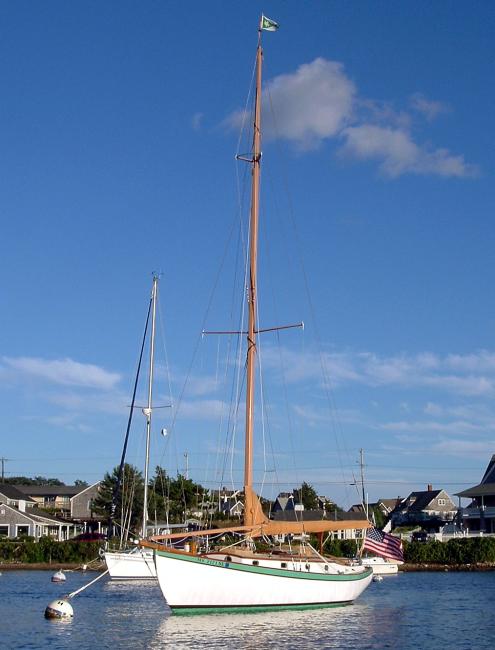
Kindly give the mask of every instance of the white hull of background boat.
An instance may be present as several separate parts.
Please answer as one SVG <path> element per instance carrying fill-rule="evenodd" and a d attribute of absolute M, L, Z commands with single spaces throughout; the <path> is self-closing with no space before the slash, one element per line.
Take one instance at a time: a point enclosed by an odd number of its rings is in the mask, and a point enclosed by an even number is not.
<path fill-rule="evenodd" d="M 141 548 L 130 552 L 107 552 L 104 554 L 105 560 L 109 574 L 112 579 L 124 580 L 133 579 L 156 579 L 156 571 L 153 558 L 153 552 L 146 549 Z"/>
<path fill-rule="evenodd" d="M 398 565 L 403 563 L 392 560 L 385 559 L 380 557 L 370 557 L 362 559 L 362 566 L 373 569 L 373 574 L 378 575 L 394 575 L 398 573 Z"/>
<path fill-rule="evenodd" d="M 281 569 L 281 562 L 259 560 L 255 567 L 251 561 L 236 558 L 233 562 L 211 557 L 182 555 L 167 551 L 155 550 L 155 561 L 160 588 L 169 606 L 177 613 L 203 612 L 210 609 L 294 608 L 334 606 L 350 604 L 362 593 L 372 580 L 372 572 L 361 567 L 349 567 L 328 563 L 329 571 L 325 571 L 323 562 L 286 562 L 288 569 Z"/>

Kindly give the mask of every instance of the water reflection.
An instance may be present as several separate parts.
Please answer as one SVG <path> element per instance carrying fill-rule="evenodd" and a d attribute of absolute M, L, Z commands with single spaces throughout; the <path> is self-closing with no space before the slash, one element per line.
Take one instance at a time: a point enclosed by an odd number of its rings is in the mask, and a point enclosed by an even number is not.
<path fill-rule="evenodd" d="M 181 616 L 166 615 L 149 645 L 150 650 L 156 650 L 167 646 L 172 638 L 175 648 L 198 648 L 199 645 L 211 648 L 241 647 L 247 650 L 260 650 L 283 647 L 288 650 L 304 647 L 321 648 L 384 648 L 383 639 L 384 625 L 394 626 L 395 613 L 388 611 L 381 614 L 368 604 L 359 602 L 351 606 L 332 609 L 268 612 L 258 613 Z M 375 633 L 380 627 L 380 634 Z M 372 640 L 377 639 L 376 646 Z"/>

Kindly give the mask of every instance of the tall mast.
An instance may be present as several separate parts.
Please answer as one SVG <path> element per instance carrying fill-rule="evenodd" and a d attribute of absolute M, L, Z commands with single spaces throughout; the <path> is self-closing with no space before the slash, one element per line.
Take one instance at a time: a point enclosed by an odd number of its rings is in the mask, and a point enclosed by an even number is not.
<path fill-rule="evenodd" d="M 146 448 L 145 455 L 144 478 L 143 515 L 142 528 L 142 537 L 145 538 L 147 534 L 148 508 L 148 492 L 150 443 L 152 412 L 152 394 L 153 384 L 154 362 L 155 327 L 156 319 L 156 308 L 157 292 L 158 276 L 154 275 L 153 277 L 152 294 L 151 298 L 152 302 L 152 323 L 150 343 L 150 356 L 149 371 L 147 407 L 142 410 L 146 418 Z"/>
<path fill-rule="evenodd" d="M 254 404 L 254 378 L 256 347 L 256 322 L 257 310 L 256 306 L 257 294 L 257 259 L 258 237 L 259 198 L 261 147 L 261 95 L 262 61 L 261 30 L 260 28 L 258 41 L 256 61 L 256 84 L 255 107 L 253 136 L 252 177 L 250 228 L 248 307 L 247 362 L 246 399 L 245 454 L 244 486 L 250 491 L 252 486 L 253 436 Z M 245 511 L 245 524 L 250 525 L 251 513 Z"/>

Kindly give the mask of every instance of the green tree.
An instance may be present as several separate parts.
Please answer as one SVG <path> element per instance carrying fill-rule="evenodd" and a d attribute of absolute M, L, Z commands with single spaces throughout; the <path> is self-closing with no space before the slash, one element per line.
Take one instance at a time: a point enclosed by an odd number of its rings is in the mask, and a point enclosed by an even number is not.
<path fill-rule="evenodd" d="M 34 483 L 35 485 L 44 486 L 64 486 L 65 484 L 61 481 L 59 479 L 53 478 L 48 478 L 41 476 L 35 476 L 34 479 Z"/>
<path fill-rule="evenodd" d="M 141 523 L 143 511 L 144 481 L 141 473 L 135 466 L 125 463 L 123 471 L 120 489 L 116 499 L 115 519 L 117 523 L 125 527 L 129 527 L 130 531 L 138 532 Z M 110 517 L 113 495 L 118 481 L 119 467 L 117 465 L 111 473 L 106 473 L 100 485 L 100 489 L 98 494 L 94 501 L 94 509 L 97 514 L 103 515 L 109 519 Z"/>
<path fill-rule="evenodd" d="M 293 492 L 296 502 L 302 503 L 306 510 L 313 510 L 318 508 L 318 504 L 319 502 L 317 493 L 311 485 L 303 481 L 301 488 L 294 489 Z"/>
<path fill-rule="evenodd" d="M 198 508 L 205 492 L 204 488 L 190 479 L 186 479 L 183 475 L 178 474 L 176 478 L 171 478 L 163 468 L 157 466 L 155 470 L 155 474 L 150 483 L 149 511 L 150 517 L 154 517 L 156 512 L 157 519 L 163 519 L 168 516 L 168 519 L 172 522 L 181 522 L 189 514 Z"/>

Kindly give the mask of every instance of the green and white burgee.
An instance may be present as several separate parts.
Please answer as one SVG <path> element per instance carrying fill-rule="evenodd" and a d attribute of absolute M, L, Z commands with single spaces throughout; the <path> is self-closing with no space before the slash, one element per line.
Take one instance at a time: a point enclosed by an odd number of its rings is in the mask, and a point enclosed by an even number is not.
<path fill-rule="evenodd" d="M 263 15 L 262 16 L 261 18 L 260 29 L 267 31 L 277 31 L 280 25 L 276 22 Z"/>

